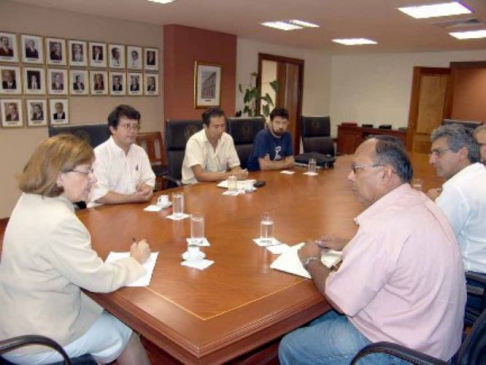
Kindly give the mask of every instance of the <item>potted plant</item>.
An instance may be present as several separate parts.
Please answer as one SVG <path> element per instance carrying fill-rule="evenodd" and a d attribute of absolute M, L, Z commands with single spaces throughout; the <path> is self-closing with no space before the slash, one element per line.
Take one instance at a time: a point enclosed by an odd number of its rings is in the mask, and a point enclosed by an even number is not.
<path fill-rule="evenodd" d="M 243 91 L 243 85 L 239 83 L 239 91 L 243 94 L 244 108 L 236 113 L 237 118 L 243 114 L 245 114 L 250 117 L 258 116 L 262 115 L 266 118 L 268 118 L 271 111 L 271 107 L 274 108 L 274 102 L 271 96 L 267 93 L 264 95 L 262 95 L 262 87 L 257 85 L 257 79 L 258 73 L 254 72 L 249 75 L 251 76 L 250 83 Z M 278 91 L 278 83 L 276 80 L 269 83 L 272 89 L 277 93 Z M 262 109 L 262 113 L 259 112 L 260 103 L 264 102 Z"/>

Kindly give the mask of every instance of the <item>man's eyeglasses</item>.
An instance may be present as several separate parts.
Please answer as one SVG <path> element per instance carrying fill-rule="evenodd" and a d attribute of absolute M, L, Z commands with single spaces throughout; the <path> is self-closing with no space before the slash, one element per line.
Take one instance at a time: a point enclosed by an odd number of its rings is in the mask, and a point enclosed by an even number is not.
<path fill-rule="evenodd" d="M 74 172 L 79 173 L 87 176 L 91 174 L 94 174 L 94 170 L 95 169 L 91 168 L 87 171 L 83 171 L 72 169 L 73 170 L 69 170 L 65 173 Z"/>
<path fill-rule="evenodd" d="M 359 169 L 370 168 L 374 168 L 380 166 L 384 166 L 381 164 L 363 164 L 361 165 L 353 163 L 352 165 L 351 163 L 351 169 L 355 175 Z"/>
<path fill-rule="evenodd" d="M 136 124 L 137 125 L 127 124 L 122 124 L 117 127 L 120 127 L 122 129 L 127 130 L 127 131 L 131 129 L 131 130 L 138 131 L 141 129 L 140 125 Z"/>
<path fill-rule="evenodd" d="M 439 149 L 434 149 L 429 153 L 429 157 L 436 156 L 436 157 L 440 157 L 446 152 L 452 149 L 448 148 L 444 148 L 444 149 L 437 148 Z"/>

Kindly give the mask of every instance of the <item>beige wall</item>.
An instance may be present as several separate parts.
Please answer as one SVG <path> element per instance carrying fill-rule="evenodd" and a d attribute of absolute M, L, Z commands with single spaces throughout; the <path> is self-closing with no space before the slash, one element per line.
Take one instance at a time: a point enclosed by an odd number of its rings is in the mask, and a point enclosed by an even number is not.
<path fill-rule="evenodd" d="M 262 63 L 262 94 L 263 95 L 269 94 L 275 104 L 276 98 L 276 93 L 270 85 L 270 83 L 277 80 L 277 62 L 264 60 Z M 261 105 L 261 111 L 263 108 L 267 103 L 265 100 Z"/>
<path fill-rule="evenodd" d="M 360 125 L 364 123 L 370 123 L 376 126 L 380 124 L 392 124 L 394 128 L 407 127 L 413 70 L 413 66 L 449 67 L 450 62 L 457 61 L 467 61 L 486 60 L 486 51 L 462 51 L 455 52 L 415 53 L 366 55 L 354 55 L 332 56 L 331 87 L 331 109 L 332 135 L 337 135 L 337 125 L 344 121 L 356 122 Z"/>
<path fill-rule="evenodd" d="M 142 131 L 162 130 L 163 124 L 163 94 L 162 73 L 163 29 L 159 26 L 110 19 L 23 5 L 7 1 L 0 0 L 0 26 L 2 31 L 24 34 L 60 37 L 67 39 L 89 40 L 143 46 L 158 47 L 160 59 L 159 82 L 160 95 L 156 97 L 89 97 L 77 96 L 70 97 L 70 110 L 71 124 L 83 124 L 105 122 L 108 114 L 113 107 L 121 103 L 131 104 L 142 113 Z M 8 217 L 20 194 L 16 185 L 15 175 L 20 172 L 38 142 L 47 136 L 47 128 L 25 128 L 8 130 L 0 128 L 0 218 Z"/>

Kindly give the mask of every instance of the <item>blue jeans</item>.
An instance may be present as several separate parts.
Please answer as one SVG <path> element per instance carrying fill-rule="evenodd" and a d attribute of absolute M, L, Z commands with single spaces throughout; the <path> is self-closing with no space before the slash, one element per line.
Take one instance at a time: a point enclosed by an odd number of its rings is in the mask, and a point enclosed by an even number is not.
<path fill-rule="evenodd" d="M 311 322 L 308 327 L 300 328 L 286 335 L 282 340 L 279 347 L 279 360 L 282 365 L 310 364 L 338 364 L 349 365 L 354 356 L 364 347 L 372 342 L 362 335 L 346 317 L 334 311 L 331 311 Z M 392 357 L 388 355 L 376 354 L 367 356 L 359 361 L 359 365 L 370 365 L 409 364 L 409 363 Z"/>

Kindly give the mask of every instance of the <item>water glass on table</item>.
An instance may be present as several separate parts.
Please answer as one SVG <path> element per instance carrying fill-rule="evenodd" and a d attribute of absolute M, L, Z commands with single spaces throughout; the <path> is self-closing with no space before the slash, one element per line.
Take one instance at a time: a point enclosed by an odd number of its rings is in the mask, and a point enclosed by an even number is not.
<path fill-rule="evenodd" d="M 204 214 L 200 213 L 196 213 L 191 215 L 191 241 L 195 243 L 196 244 L 202 244 L 205 237 L 205 219 Z"/>
<path fill-rule="evenodd" d="M 236 192 L 238 188 L 237 181 L 237 177 L 234 175 L 230 175 L 227 180 L 228 182 L 228 191 L 232 192 Z"/>
<path fill-rule="evenodd" d="M 311 173 L 316 173 L 316 159 L 314 158 L 309 158 L 308 165 L 308 172 Z"/>
<path fill-rule="evenodd" d="M 183 193 L 179 192 L 175 193 L 173 193 L 172 197 L 173 209 L 173 213 L 174 217 L 179 218 L 183 216 L 184 208 L 184 197 Z"/>
<path fill-rule="evenodd" d="M 274 223 L 273 218 L 270 213 L 266 212 L 261 213 L 260 230 L 260 236 L 261 240 L 267 243 L 271 243 L 273 239 L 273 231 Z"/>

